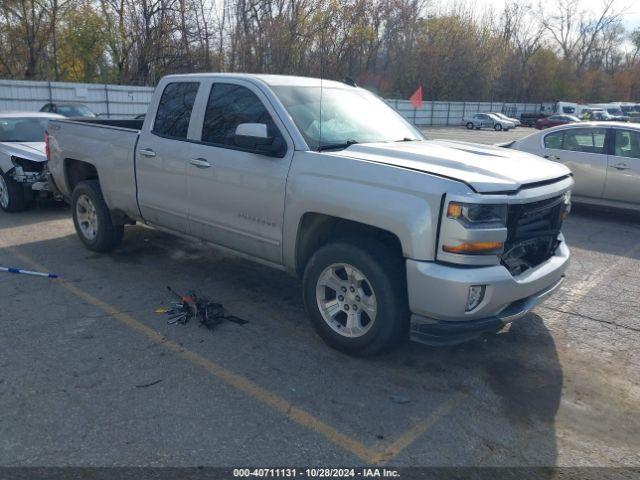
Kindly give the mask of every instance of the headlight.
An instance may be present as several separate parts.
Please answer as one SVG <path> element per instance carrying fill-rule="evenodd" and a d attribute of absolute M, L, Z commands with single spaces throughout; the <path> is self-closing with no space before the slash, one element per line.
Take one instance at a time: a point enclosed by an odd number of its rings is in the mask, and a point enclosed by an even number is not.
<path fill-rule="evenodd" d="M 470 204 L 455 202 L 450 202 L 447 209 L 447 217 L 458 221 L 467 228 L 505 228 L 507 220 L 507 205 L 503 204 L 499 205 L 485 204 Z"/>

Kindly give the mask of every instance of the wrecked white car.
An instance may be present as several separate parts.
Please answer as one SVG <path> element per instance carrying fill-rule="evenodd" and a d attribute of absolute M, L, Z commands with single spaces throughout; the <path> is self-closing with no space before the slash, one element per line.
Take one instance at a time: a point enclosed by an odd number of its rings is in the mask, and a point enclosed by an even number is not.
<path fill-rule="evenodd" d="M 21 112 L 13 113 L 0 113 L 0 208 L 7 212 L 16 212 L 26 209 L 37 195 L 49 195 L 46 176 L 45 133 L 49 120 L 64 118 L 60 115 L 47 113 Z"/>

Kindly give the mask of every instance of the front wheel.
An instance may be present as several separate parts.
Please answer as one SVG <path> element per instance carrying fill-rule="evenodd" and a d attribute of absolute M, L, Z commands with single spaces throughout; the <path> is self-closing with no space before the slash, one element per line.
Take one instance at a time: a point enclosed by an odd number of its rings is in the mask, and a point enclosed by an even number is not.
<path fill-rule="evenodd" d="M 498 123 L 494 125 L 494 130 L 497 131 L 501 131 L 503 128 L 501 124 Z"/>
<path fill-rule="evenodd" d="M 102 195 L 98 180 L 87 180 L 79 183 L 74 189 L 71 203 L 74 225 L 80 240 L 91 250 L 99 252 L 106 252 L 117 246 L 123 238 L 124 230 L 124 225 L 114 225 L 109 209 Z"/>
<path fill-rule="evenodd" d="M 22 185 L 17 182 L 0 170 L 0 208 L 6 212 L 18 212 L 26 209 L 28 205 Z"/>
<path fill-rule="evenodd" d="M 405 278 L 402 258 L 391 253 L 389 248 L 375 241 L 362 239 L 353 242 L 343 241 L 325 245 L 312 255 L 306 267 L 303 279 L 303 293 L 305 306 L 315 329 L 327 344 L 344 352 L 356 355 L 371 355 L 391 347 L 407 335 L 409 314 L 406 295 Z"/>

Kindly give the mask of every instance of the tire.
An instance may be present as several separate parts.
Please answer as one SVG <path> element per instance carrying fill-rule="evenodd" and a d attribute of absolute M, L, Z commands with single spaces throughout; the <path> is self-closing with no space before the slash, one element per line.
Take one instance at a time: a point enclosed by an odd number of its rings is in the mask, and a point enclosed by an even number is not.
<path fill-rule="evenodd" d="M 124 225 L 114 225 L 109 209 L 104 200 L 98 180 L 86 180 L 79 183 L 75 188 L 72 196 L 71 205 L 74 224 L 77 234 L 86 247 L 97 252 L 108 252 L 121 243 L 124 233 Z"/>
<path fill-rule="evenodd" d="M 494 125 L 494 130 L 497 131 L 501 131 L 503 129 L 502 124 L 498 123 Z"/>
<path fill-rule="evenodd" d="M 366 356 L 375 354 L 392 347 L 408 335 L 409 315 L 406 288 L 406 277 L 403 258 L 390 252 L 390 248 L 378 242 L 367 239 L 353 239 L 335 242 L 323 246 L 312 255 L 306 266 L 303 278 L 303 295 L 305 306 L 313 326 L 322 339 L 330 346 L 351 355 Z M 320 303 L 333 305 L 324 314 Z M 348 276 L 346 266 L 351 267 L 352 276 Z M 328 287 L 326 283 L 331 283 L 335 288 Z M 351 317 L 351 327 L 347 323 Z"/>
<path fill-rule="evenodd" d="M 472 130 L 474 128 L 474 124 L 472 122 L 468 122 L 467 124 L 466 122 L 466 128 L 470 130 Z"/>
<path fill-rule="evenodd" d="M 6 212 L 13 213 L 25 210 L 29 205 L 23 187 L 17 182 L 0 170 L 0 208 Z"/>

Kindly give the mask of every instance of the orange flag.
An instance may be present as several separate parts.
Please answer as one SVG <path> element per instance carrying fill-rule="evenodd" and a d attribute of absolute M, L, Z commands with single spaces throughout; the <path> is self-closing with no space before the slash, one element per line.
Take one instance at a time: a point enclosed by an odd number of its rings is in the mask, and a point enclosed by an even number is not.
<path fill-rule="evenodd" d="M 420 85 L 417 90 L 413 93 L 409 99 L 411 104 L 413 108 L 418 109 L 422 107 L 423 98 L 422 95 L 422 86 Z"/>

